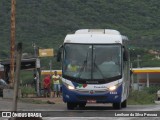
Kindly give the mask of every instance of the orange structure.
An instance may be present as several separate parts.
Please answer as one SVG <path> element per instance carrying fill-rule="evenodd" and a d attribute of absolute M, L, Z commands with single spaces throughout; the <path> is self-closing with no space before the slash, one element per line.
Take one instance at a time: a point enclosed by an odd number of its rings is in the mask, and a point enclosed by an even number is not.
<path fill-rule="evenodd" d="M 145 86 L 149 87 L 151 85 L 156 86 L 158 85 L 159 87 L 160 83 L 160 67 L 145 67 L 147 68 L 143 67 L 145 68 L 133 68 L 132 70 L 133 74 L 136 74 L 137 76 L 137 82 L 138 86 Z M 132 82 L 133 84 L 133 80 L 132 78 Z"/>
<path fill-rule="evenodd" d="M 54 73 L 54 71 L 57 71 L 58 75 L 62 76 L 60 75 L 62 75 L 62 70 L 45 70 L 41 70 L 41 75 L 49 75 L 49 74 L 53 75 Z"/>

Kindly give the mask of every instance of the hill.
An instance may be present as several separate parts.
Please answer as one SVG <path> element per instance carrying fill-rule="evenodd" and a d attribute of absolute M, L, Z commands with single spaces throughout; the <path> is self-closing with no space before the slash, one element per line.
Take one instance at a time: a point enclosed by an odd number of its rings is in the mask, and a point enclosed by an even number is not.
<path fill-rule="evenodd" d="M 159 37 L 160 31 L 160 13 L 160 0 L 148 0 L 150 1 L 143 0 L 139 0 L 135 1 L 131 0 L 16 0 L 16 42 L 23 42 L 24 52 L 33 53 L 34 51 L 32 45 L 33 41 L 38 46 L 42 48 L 53 48 L 57 49 L 63 41 L 66 34 L 71 33 L 78 29 L 95 28 L 103 28 L 114 29 L 118 30 L 123 34 L 129 37 L 130 41 L 130 47 L 141 47 L 149 49 L 159 49 L 160 41 L 159 42 L 160 36 Z M 10 1 L 2 0 L 0 2 L 0 29 L 1 27 L 0 36 L 0 58 L 4 59 L 9 57 L 10 43 Z"/>

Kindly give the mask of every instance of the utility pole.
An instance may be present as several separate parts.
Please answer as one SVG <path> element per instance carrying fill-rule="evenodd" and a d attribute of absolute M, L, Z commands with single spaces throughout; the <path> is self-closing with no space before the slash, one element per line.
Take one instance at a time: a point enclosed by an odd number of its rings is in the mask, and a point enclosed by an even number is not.
<path fill-rule="evenodd" d="M 38 49 L 35 43 L 32 43 L 32 45 L 34 48 L 34 56 L 36 59 L 36 90 L 37 96 L 40 96 L 40 59 L 38 57 Z"/>
<path fill-rule="evenodd" d="M 139 60 L 140 56 L 140 55 L 137 55 L 137 68 L 140 68 L 140 63 L 139 65 L 140 59 Z M 137 80 L 138 90 L 139 92 L 139 77 L 137 73 Z"/>
<path fill-rule="evenodd" d="M 137 56 L 137 68 L 141 67 L 140 66 L 140 62 L 139 64 L 140 60 L 139 58 L 142 56 L 138 55 Z"/>
<path fill-rule="evenodd" d="M 52 76 L 52 61 L 51 59 L 49 64 L 50 68 L 50 76 Z"/>
<path fill-rule="evenodd" d="M 10 84 L 10 87 L 13 87 L 14 79 L 14 73 L 15 59 L 15 10 L 16 0 L 11 0 L 11 32 L 10 47 L 10 82 L 9 80 Z"/>
<path fill-rule="evenodd" d="M 131 87 L 133 91 L 134 88 L 134 84 L 133 73 L 131 75 Z M 131 62 L 131 70 L 132 72 L 133 65 Z"/>
<path fill-rule="evenodd" d="M 17 111 L 17 103 L 18 95 L 19 85 L 20 81 L 19 83 L 20 79 L 20 70 L 21 64 L 22 50 L 22 43 L 18 43 L 16 53 L 16 70 L 15 74 L 16 72 L 15 76 L 14 89 L 13 104 L 13 111 Z"/>

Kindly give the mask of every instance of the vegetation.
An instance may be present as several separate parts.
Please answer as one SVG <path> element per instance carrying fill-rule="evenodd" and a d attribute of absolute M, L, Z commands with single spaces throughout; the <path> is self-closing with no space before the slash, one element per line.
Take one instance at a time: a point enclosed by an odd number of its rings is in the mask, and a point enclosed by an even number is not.
<path fill-rule="evenodd" d="M 148 87 L 145 88 L 141 91 L 132 91 L 129 96 L 128 103 L 128 104 L 132 105 L 141 104 L 141 105 L 146 104 L 154 104 L 154 102 L 156 99 L 156 94 L 157 92 L 160 88 L 160 87 L 151 87 L 147 88 Z"/>
<path fill-rule="evenodd" d="M 23 86 L 25 87 L 21 87 L 21 90 L 22 94 L 35 94 L 36 92 L 35 93 L 35 88 L 31 87 L 27 87 Z"/>
<path fill-rule="evenodd" d="M 142 67 L 160 67 L 160 59 L 157 59 L 156 56 L 158 55 L 150 54 L 148 49 L 146 48 L 133 47 L 135 48 L 131 48 L 129 49 L 130 53 L 130 60 L 133 66 L 131 67 L 138 67 L 137 63 L 138 64 L 139 61 L 139 66 Z"/>
<path fill-rule="evenodd" d="M 159 43 L 160 25 L 160 20 L 159 22 L 160 14 L 160 8 L 160 0 L 148 0 L 150 1 L 142 0 L 135 1 L 131 0 L 16 0 L 16 42 L 23 42 L 23 52 L 34 54 L 32 43 L 34 43 L 41 48 L 52 48 L 57 49 L 63 41 L 66 34 L 71 33 L 78 29 L 96 28 L 100 28 L 117 29 L 122 33 L 128 36 L 130 40 L 130 47 L 135 47 L 147 49 L 159 49 L 160 41 Z M 1 47 L 0 56 L 0 60 L 9 59 L 10 49 L 10 5 L 11 7 L 10 1 L 5 0 L 1 0 L 0 3 L 1 12 L 0 13 L 0 24 L 1 28 L 0 35 L 0 49 Z M 159 66 L 158 62 L 152 65 L 150 60 L 143 63 L 142 66 Z M 48 63 L 44 63 L 44 68 Z"/>
<path fill-rule="evenodd" d="M 22 86 L 20 87 L 21 91 L 21 94 L 23 98 L 26 97 L 35 97 L 36 95 L 36 93 L 35 88 L 34 88 L 31 86 Z"/>
<path fill-rule="evenodd" d="M 154 104 L 155 96 L 155 94 L 150 94 L 144 91 L 135 91 L 131 92 L 131 93 L 128 100 L 128 104 L 133 105 L 137 105 L 142 104 L 140 105 L 149 104 Z"/>
<path fill-rule="evenodd" d="M 23 70 L 22 72 L 21 70 L 20 78 L 21 82 L 21 86 L 25 86 L 25 85 L 29 84 L 33 85 L 33 81 L 34 83 L 33 78 L 34 80 L 33 75 L 33 71 L 31 71 Z"/>
<path fill-rule="evenodd" d="M 160 91 L 160 86 L 152 86 L 148 88 L 146 87 L 145 86 L 144 91 L 150 94 L 156 94 L 159 89 Z"/>

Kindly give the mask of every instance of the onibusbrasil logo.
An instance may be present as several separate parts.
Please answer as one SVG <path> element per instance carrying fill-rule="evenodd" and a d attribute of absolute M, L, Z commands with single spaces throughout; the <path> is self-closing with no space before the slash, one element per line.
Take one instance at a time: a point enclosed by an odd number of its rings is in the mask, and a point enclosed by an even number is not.
<path fill-rule="evenodd" d="M 42 117 L 42 114 L 39 112 L 2 112 L 2 117 Z"/>

